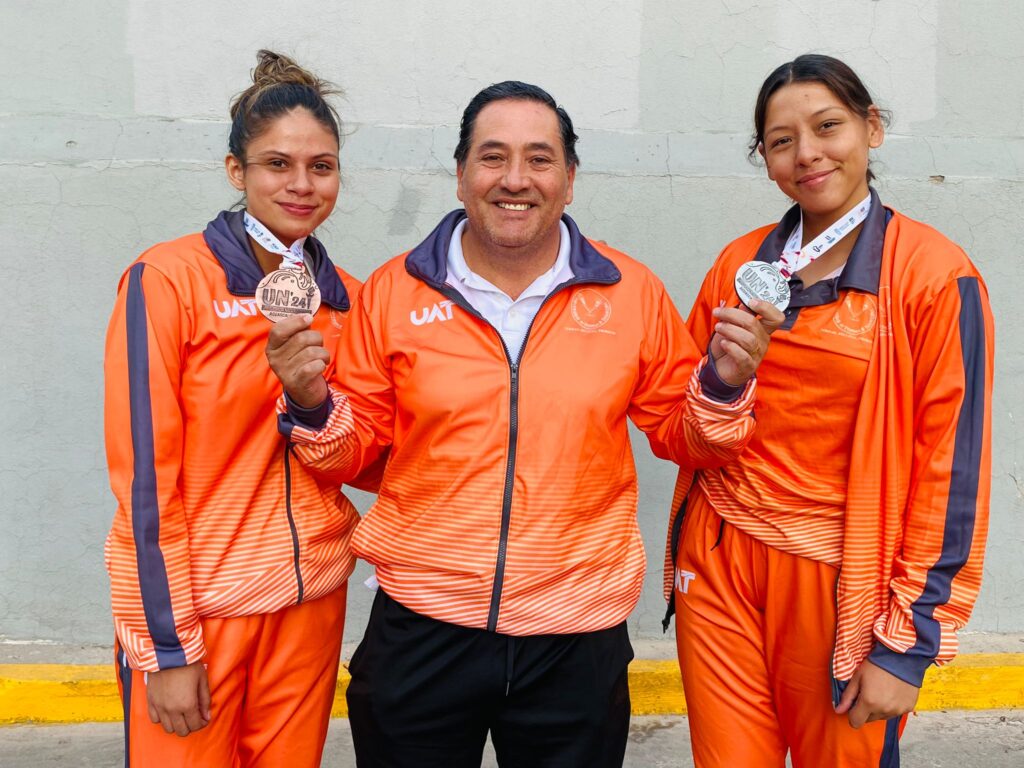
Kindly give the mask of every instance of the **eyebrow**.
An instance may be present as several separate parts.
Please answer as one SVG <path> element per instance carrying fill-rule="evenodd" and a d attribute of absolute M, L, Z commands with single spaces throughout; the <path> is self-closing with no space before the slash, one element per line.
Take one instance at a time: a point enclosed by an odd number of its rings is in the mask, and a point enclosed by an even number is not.
<path fill-rule="evenodd" d="M 284 151 L 273 149 L 269 149 L 254 153 L 256 157 L 276 156 L 286 159 L 292 159 L 292 155 Z M 327 158 L 336 159 L 338 155 L 328 152 L 324 152 L 313 156 L 313 160 Z"/>
<path fill-rule="evenodd" d="M 832 110 L 837 110 L 848 111 L 848 109 L 840 105 L 829 105 L 812 113 L 811 117 L 814 118 Z M 771 133 L 789 128 L 789 126 L 785 124 L 768 127 L 765 131 L 764 135 L 767 136 Z"/>
<path fill-rule="evenodd" d="M 485 151 L 493 149 L 508 149 L 509 144 L 495 140 L 489 140 L 481 143 L 476 149 L 477 152 Z M 528 151 L 535 151 L 539 150 L 553 152 L 555 147 L 546 142 L 531 142 L 525 146 Z"/>

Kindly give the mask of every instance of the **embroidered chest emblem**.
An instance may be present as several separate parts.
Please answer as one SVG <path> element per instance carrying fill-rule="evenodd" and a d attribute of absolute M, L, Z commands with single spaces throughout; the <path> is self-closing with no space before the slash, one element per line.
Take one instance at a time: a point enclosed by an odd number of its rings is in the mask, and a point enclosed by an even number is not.
<path fill-rule="evenodd" d="M 580 327 L 586 330 L 595 330 L 605 325 L 611 317 L 612 307 L 610 303 L 604 296 L 594 289 L 586 288 L 576 292 L 572 299 L 570 308 L 572 317 Z"/>
<path fill-rule="evenodd" d="M 868 295 L 849 293 L 834 314 L 832 321 L 836 328 L 845 335 L 860 337 L 868 336 L 874 331 L 877 320 L 876 298 Z"/>

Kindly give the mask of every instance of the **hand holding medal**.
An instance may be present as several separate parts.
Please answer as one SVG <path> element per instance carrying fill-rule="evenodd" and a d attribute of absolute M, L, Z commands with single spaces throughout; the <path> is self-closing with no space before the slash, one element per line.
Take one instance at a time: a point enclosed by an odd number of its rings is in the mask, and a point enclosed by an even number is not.
<path fill-rule="evenodd" d="M 257 307 L 264 316 L 274 322 L 301 314 L 315 314 L 321 303 L 320 291 L 315 281 L 306 269 L 303 249 L 305 238 L 301 238 L 287 247 L 246 210 L 243 221 L 247 233 L 266 250 L 282 256 L 280 268 L 266 275 L 258 285 L 255 296 Z"/>
<path fill-rule="evenodd" d="M 767 350 L 768 336 L 781 325 L 791 298 L 789 278 L 822 256 L 866 219 L 871 206 L 871 193 L 803 248 L 803 219 L 795 227 L 777 262 L 750 261 L 740 265 L 734 280 L 735 291 L 741 302 L 754 316 L 746 315 L 744 310 L 721 307 L 712 311 L 717 321 L 711 344 L 711 353 L 720 377 L 729 384 L 743 383 L 753 374 Z"/>
<path fill-rule="evenodd" d="M 719 378 L 728 385 L 742 386 L 753 376 L 767 351 L 770 334 L 780 327 L 785 318 L 783 312 L 771 303 L 760 299 L 750 299 L 750 308 L 721 306 L 711 310 L 715 320 L 714 333 L 709 348 L 709 353 L 714 362 Z"/>
<path fill-rule="evenodd" d="M 267 274 L 259 283 L 256 292 L 256 304 L 262 314 L 275 323 L 269 334 L 266 355 L 271 368 L 282 383 L 286 393 L 300 406 L 316 406 L 326 399 L 328 392 L 323 375 L 330 362 L 330 355 L 324 347 L 322 335 L 311 328 L 313 316 L 321 302 L 319 288 L 306 269 L 303 250 L 305 236 L 287 247 L 254 217 L 246 211 L 242 220 L 246 231 L 257 243 L 268 251 L 282 256 L 281 268 Z"/>

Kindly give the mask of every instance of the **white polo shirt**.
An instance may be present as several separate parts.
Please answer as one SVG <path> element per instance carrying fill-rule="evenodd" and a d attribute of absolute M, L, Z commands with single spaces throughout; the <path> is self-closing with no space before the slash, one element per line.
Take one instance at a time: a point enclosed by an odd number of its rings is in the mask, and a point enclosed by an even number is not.
<path fill-rule="evenodd" d="M 526 290 L 515 300 L 488 281 L 471 271 L 466 263 L 461 243 L 463 233 L 468 220 L 464 219 L 454 228 L 447 254 L 447 284 L 456 289 L 476 311 L 480 313 L 500 334 L 506 345 L 512 361 L 517 361 L 526 333 L 544 300 L 555 287 L 573 278 L 573 273 L 569 264 L 570 238 L 568 229 L 564 222 L 559 221 L 560 239 L 557 257 L 552 267 L 536 278 Z"/>

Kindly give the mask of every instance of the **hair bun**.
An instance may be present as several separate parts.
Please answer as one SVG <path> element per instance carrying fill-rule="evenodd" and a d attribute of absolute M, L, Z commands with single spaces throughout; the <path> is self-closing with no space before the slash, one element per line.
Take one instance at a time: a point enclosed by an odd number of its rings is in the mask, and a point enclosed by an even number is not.
<path fill-rule="evenodd" d="M 342 93 L 336 87 L 305 69 L 289 57 L 266 49 L 257 52 L 257 65 L 251 72 L 252 84 L 232 100 L 230 107 L 232 126 L 229 138 L 229 152 L 244 162 L 246 147 L 251 139 L 261 133 L 271 120 L 298 107 L 305 108 L 340 141 L 339 119 L 335 110 L 327 101 L 327 97 Z"/>
<path fill-rule="evenodd" d="M 252 71 L 253 86 L 258 90 L 280 84 L 291 84 L 304 85 L 321 92 L 325 85 L 320 79 L 300 66 L 292 59 L 287 56 L 265 49 L 260 49 L 257 54 L 257 65 Z"/>

